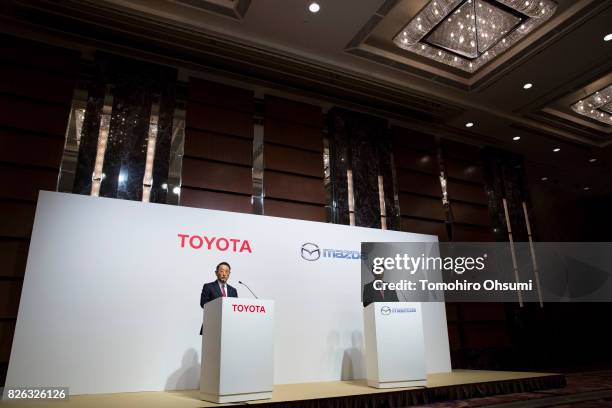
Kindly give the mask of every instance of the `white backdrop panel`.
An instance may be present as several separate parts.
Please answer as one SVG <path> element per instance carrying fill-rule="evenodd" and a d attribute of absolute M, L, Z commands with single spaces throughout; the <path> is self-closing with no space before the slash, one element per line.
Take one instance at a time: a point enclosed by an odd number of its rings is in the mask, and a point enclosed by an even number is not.
<path fill-rule="evenodd" d="M 248 283 L 259 297 L 275 300 L 275 349 L 274 378 L 276 384 L 365 378 L 365 369 L 362 308 L 360 300 L 360 260 L 323 257 L 315 261 L 305 261 L 299 254 L 304 242 L 316 243 L 319 247 L 360 251 L 361 241 L 437 241 L 433 236 L 260 216 L 59 193 L 40 192 L 6 384 L 7 388 L 15 386 L 70 386 L 70 394 L 80 394 L 183 389 L 197 389 L 199 384 L 201 310 L 198 303 L 202 285 L 215 279 L 214 266 L 223 260 L 231 263 L 232 272 L 229 283 L 237 288 L 241 298 L 252 296 L 237 280 Z M 446 372 L 451 370 L 444 303 L 423 304 L 427 372 Z M 249 241 L 251 252 L 208 250 L 205 243 L 201 249 L 181 248 L 179 234 L 232 238 Z"/>

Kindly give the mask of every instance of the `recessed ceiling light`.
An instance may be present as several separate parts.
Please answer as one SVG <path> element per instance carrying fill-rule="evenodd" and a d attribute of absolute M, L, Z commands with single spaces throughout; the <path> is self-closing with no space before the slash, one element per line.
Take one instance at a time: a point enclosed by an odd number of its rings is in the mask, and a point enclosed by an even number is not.
<path fill-rule="evenodd" d="M 464 125 L 469 128 L 474 126 L 474 123 L 473 122 L 469 122 Z"/>
<path fill-rule="evenodd" d="M 612 33 L 610 33 L 604 36 L 604 41 L 606 41 L 607 42 L 612 40 Z"/>
<path fill-rule="evenodd" d="M 548 177 L 542 177 L 541 180 L 543 181 L 547 181 L 548 179 Z"/>
<path fill-rule="evenodd" d="M 320 9 L 320 5 L 318 3 L 314 2 L 309 5 L 309 11 L 313 13 L 317 13 Z"/>
<path fill-rule="evenodd" d="M 597 161 L 597 158 L 592 158 L 588 160 L 590 161 L 588 162 L 593 163 Z"/>
<path fill-rule="evenodd" d="M 532 88 L 533 86 L 533 84 L 531 83 L 525 83 L 523 86 L 523 88 L 527 90 L 528 89 Z"/>
<path fill-rule="evenodd" d="M 554 147 L 553 152 L 559 152 L 560 150 L 560 148 L 555 148 Z"/>
<path fill-rule="evenodd" d="M 588 187 L 584 187 L 585 192 L 586 191 L 590 190 L 590 187 L 586 186 Z"/>
<path fill-rule="evenodd" d="M 516 136 L 512 138 L 514 139 L 512 140 L 517 141 L 521 139 L 521 137 L 520 136 Z"/>

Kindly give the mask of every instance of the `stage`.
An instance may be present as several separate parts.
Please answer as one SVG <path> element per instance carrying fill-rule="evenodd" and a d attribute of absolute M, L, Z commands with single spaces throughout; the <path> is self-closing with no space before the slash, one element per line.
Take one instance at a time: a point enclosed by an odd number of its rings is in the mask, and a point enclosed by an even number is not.
<path fill-rule="evenodd" d="M 427 388 L 418 387 L 391 389 L 377 389 L 366 386 L 366 380 L 339 381 L 278 385 L 274 387 L 273 399 L 254 401 L 247 403 L 262 408 L 269 406 L 279 407 L 324 407 L 328 405 L 335 407 L 357 407 L 368 406 L 373 407 L 386 403 L 391 407 L 399 407 L 443 401 L 565 387 L 566 382 L 564 376 L 560 374 L 525 372 L 455 370 L 450 373 L 429 375 Z M 187 391 L 143 392 L 71 396 L 68 401 L 30 402 L 26 406 L 37 407 L 66 407 L 105 408 L 111 406 L 135 408 L 147 408 L 168 407 L 189 408 L 240 405 L 245 404 L 214 404 L 199 400 L 199 391 L 194 390 Z M 2 406 L 24 406 L 23 402 L 13 402 L 3 401 Z"/>

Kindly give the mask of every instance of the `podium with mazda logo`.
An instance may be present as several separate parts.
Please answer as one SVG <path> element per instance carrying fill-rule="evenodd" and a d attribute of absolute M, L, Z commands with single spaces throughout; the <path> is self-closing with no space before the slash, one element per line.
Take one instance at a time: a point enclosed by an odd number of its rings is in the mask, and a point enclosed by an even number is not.
<path fill-rule="evenodd" d="M 273 389 L 273 344 L 274 338 L 273 301 L 247 298 L 220 297 L 206 304 L 204 308 L 202 346 L 202 359 L 200 383 L 200 396 L 202 400 L 218 403 L 236 402 L 271 398 Z"/>
<path fill-rule="evenodd" d="M 427 382 L 424 339 L 421 304 L 414 302 L 375 302 L 367 306 L 364 310 L 364 325 L 367 378 L 367 384 L 372 387 L 379 388 L 389 388 L 419 386 L 426 386 Z"/>

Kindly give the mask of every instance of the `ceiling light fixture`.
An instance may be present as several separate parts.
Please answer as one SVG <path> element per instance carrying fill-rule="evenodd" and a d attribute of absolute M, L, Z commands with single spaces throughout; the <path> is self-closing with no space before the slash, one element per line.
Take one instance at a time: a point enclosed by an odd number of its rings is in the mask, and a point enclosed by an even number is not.
<path fill-rule="evenodd" d="M 555 151 L 555 153 L 560 151 L 561 149 L 557 147 L 558 148 L 554 148 L 553 151 L 554 153 Z"/>
<path fill-rule="evenodd" d="M 612 40 L 612 33 L 608 33 L 610 34 L 605 35 L 603 39 L 607 42 Z"/>
<path fill-rule="evenodd" d="M 588 162 L 593 163 L 597 161 L 597 158 L 592 158 L 588 160 L 590 161 Z"/>
<path fill-rule="evenodd" d="M 541 180 L 543 181 L 547 181 L 548 179 L 548 177 L 542 177 Z"/>
<path fill-rule="evenodd" d="M 533 87 L 533 84 L 531 83 L 526 83 L 523 85 L 523 89 L 527 90 Z"/>
<path fill-rule="evenodd" d="M 584 188 L 585 191 L 589 191 L 590 189 L 591 188 L 587 186 L 585 187 Z"/>
<path fill-rule="evenodd" d="M 415 15 L 393 40 L 396 45 L 403 49 L 471 73 L 476 71 L 485 64 L 504 52 L 550 18 L 556 12 L 557 4 L 551 0 L 532 1 L 516 0 L 499 0 L 495 1 L 475 0 L 432 0 Z"/>
<path fill-rule="evenodd" d="M 309 11 L 313 13 L 315 13 L 319 12 L 320 8 L 320 5 L 318 3 L 314 2 L 313 2 L 309 5 Z"/>
<path fill-rule="evenodd" d="M 572 110 L 577 113 L 608 125 L 612 125 L 612 84 L 571 105 Z"/>
<path fill-rule="evenodd" d="M 520 136 L 516 136 L 512 138 L 514 139 L 512 140 L 517 141 L 521 139 L 521 137 Z"/>
<path fill-rule="evenodd" d="M 469 122 L 464 125 L 469 128 L 470 128 L 474 126 L 474 123 L 473 122 Z"/>

